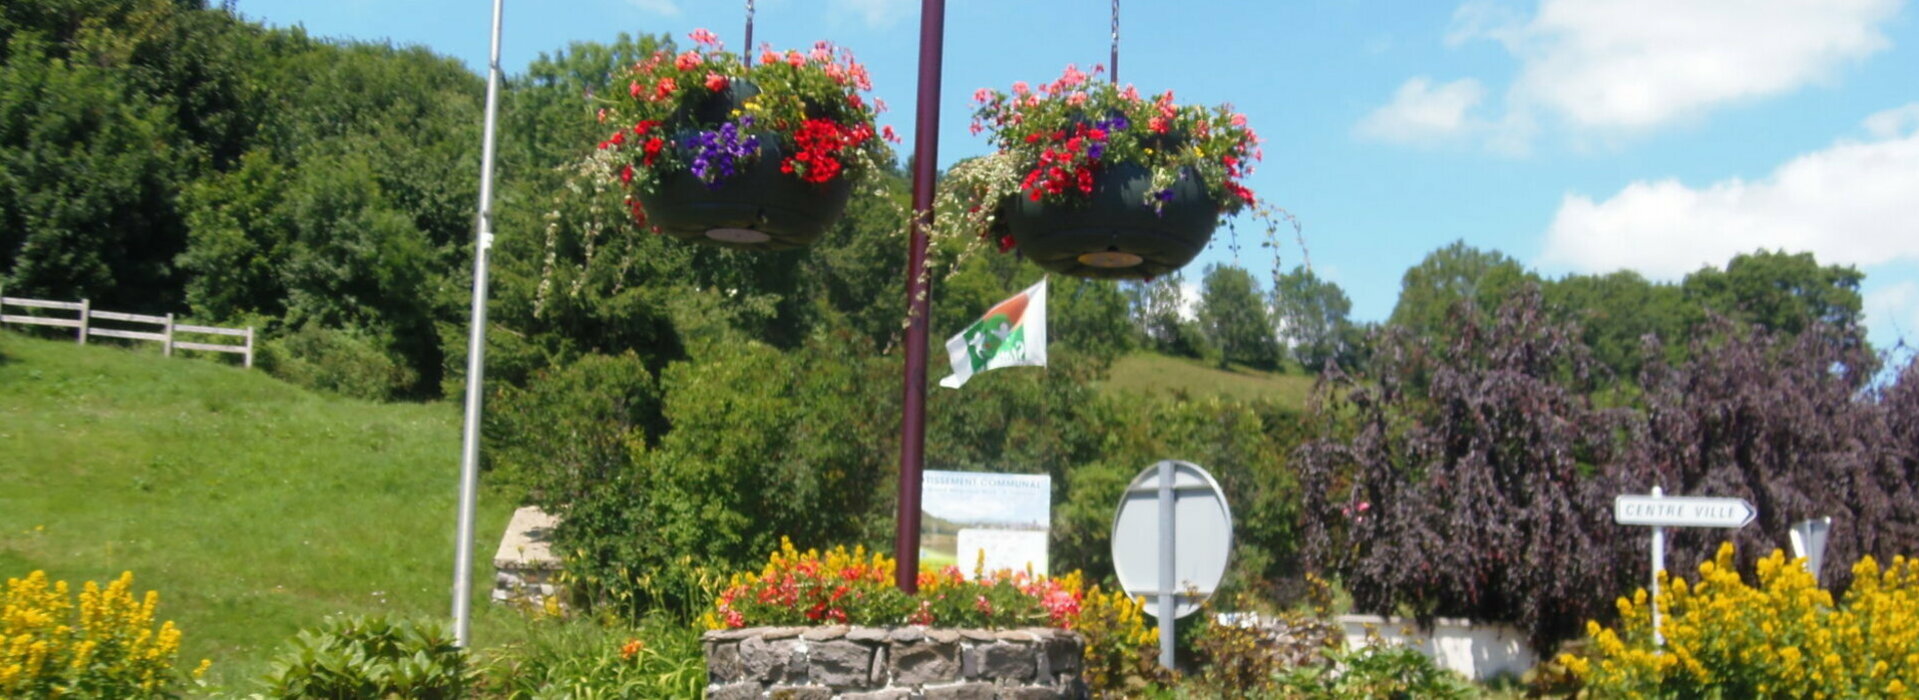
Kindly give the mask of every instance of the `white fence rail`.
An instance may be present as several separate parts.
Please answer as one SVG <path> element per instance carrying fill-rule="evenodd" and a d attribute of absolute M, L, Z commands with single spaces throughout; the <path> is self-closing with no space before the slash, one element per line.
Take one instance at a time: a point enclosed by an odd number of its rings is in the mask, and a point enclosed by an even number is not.
<path fill-rule="evenodd" d="M 238 354 L 243 355 L 243 365 L 249 369 L 253 365 L 255 341 L 254 328 L 229 328 L 175 323 L 173 313 L 159 316 L 98 310 L 91 308 L 90 301 L 69 302 L 0 296 L 0 324 L 37 325 L 76 329 L 76 342 L 84 345 L 89 337 L 104 337 L 159 342 L 163 344 L 163 353 L 170 357 L 176 349 Z M 178 338 L 180 334 L 240 338 L 242 343 L 185 341 Z M 73 317 L 5 313 L 8 307 L 27 309 L 42 309 L 54 312 L 74 312 Z M 142 329 L 99 327 L 93 321 L 103 321 Z"/>

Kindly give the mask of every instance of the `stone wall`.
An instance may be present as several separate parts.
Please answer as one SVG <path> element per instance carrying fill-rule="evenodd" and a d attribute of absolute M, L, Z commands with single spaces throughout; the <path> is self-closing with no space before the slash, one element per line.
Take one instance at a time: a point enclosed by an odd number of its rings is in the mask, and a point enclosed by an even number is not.
<path fill-rule="evenodd" d="M 763 698 L 799 700 L 1043 700 L 1087 697 L 1087 690 L 1081 676 L 1085 644 L 1075 632 L 1041 628 L 1000 631 L 963 630 L 917 627 L 879 628 L 834 626 L 830 627 L 761 627 L 707 632 L 703 638 L 709 681 L 705 697 L 714 700 L 741 700 Z"/>
<path fill-rule="evenodd" d="M 515 511 L 493 559 L 496 575 L 491 597 L 494 602 L 543 607 L 549 598 L 557 601 L 562 598 L 557 579 L 562 567 L 562 561 L 552 553 L 550 535 L 559 520 L 535 506 L 525 506 Z"/>

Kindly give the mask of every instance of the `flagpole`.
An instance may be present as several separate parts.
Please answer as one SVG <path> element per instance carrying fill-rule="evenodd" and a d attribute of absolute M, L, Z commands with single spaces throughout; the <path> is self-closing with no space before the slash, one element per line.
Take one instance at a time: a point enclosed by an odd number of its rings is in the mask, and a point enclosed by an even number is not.
<path fill-rule="evenodd" d="M 503 0 L 494 0 L 492 14 L 492 37 L 483 131 L 483 145 L 478 212 L 475 224 L 474 264 L 468 363 L 465 379 L 465 397 L 452 610 L 455 646 L 468 647 L 473 538 L 478 474 L 479 443 L 485 340 L 488 255 L 493 239 L 492 214 L 492 195 L 495 155 L 495 141 L 500 83 L 500 53 Z"/>
<path fill-rule="evenodd" d="M 902 432 L 895 552 L 897 562 L 896 581 L 899 588 L 908 593 L 916 592 L 919 561 L 920 510 L 924 443 L 924 405 L 926 392 L 930 282 L 926 275 L 927 229 L 933 222 L 933 189 L 937 174 L 938 114 L 942 61 L 944 0 L 922 0 L 913 193 L 914 224 L 911 228 L 907 271 L 908 325 L 906 330 Z"/>

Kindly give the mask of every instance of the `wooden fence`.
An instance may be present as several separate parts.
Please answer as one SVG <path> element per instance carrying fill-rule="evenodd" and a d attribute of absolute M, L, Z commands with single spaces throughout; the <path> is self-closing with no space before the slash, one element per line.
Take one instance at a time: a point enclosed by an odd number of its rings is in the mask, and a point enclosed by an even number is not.
<path fill-rule="evenodd" d="M 104 337 L 161 342 L 165 356 L 171 356 L 176 349 L 242 354 L 244 367 L 251 368 L 253 364 L 255 339 L 252 326 L 241 329 L 175 323 L 173 314 L 158 316 L 98 310 L 91 308 L 90 300 L 67 302 L 0 296 L 0 325 L 9 324 L 32 325 L 72 328 L 76 329 L 76 341 L 85 345 L 89 337 Z M 76 312 L 73 318 L 5 313 L 8 306 L 26 309 L 43 309 L 56 312 Z M 244 339 L 240 345 L 227 342 L 199 342 L 180 340 L 179 335 L 207 336 Z M 125 326 L 148 327 L 157 326 L 158 330 L 137 330 L 97 326 L 94 321 L 104 321 Z"/>

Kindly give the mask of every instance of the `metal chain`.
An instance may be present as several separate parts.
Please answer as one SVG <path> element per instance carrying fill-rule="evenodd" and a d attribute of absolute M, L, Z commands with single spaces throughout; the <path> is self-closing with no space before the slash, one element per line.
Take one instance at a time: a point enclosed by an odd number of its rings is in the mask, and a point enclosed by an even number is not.
<path fill-rule="evenodd" d="M 1118 71 L 1120 35 L 1119 15 L 1120 9 L 1120 0 L 1112 0 L 1111 5 L 1111 56 L 1109 68 L 1111 80 L 1116 86 L 1119 82 Z"/>
<path fill-rule="evenodd" d="M 745 42 L 740 52 L 743 62 L 750 68 L 752 64 L 753 34 L 753 28 L 755 4 L 754 0 L 746 0 L 745 5 L 746 14 L 745 35 Z"/>

